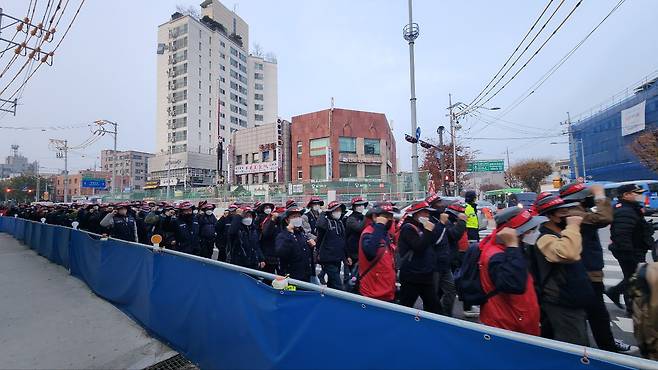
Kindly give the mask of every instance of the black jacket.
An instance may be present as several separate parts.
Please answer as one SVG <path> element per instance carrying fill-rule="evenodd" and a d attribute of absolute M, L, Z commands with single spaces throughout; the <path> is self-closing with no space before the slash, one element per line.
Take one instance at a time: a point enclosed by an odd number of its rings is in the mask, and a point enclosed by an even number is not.
<path fill-rule="evenodd" d="M 333 219 L 331 215 L 322 214 L 317 222 L 317 230 L 318 234 L 317 245 L 319 249 L 319 263 L 339 263 L 346 258 L 346 234 L 345 227 L 342 221 Z"/>
<path fill-rule="evenodd" d="M 239 215 L 234 215 L 228 232 L 229 242 L 227 249 L 228 262 L 237 265 L 249 268 L 258 269 L 258 263 L 264 261 L 264 256 L 260 248 L 257 231 L 255 225 L 245 226 L 242 222 L 243 217 Z"/>
<path fill-rule="evenodd" d="M 398 242 L 398 248 L 400 259 L 400 281 L 405 282 L 428 283 L 432 282 L 436 261 L 436 243 L 438 233 L 443 231 L 444 225 L 440 223 L 435 224 L 435 231 L 427 231 L 412 218 L 408 218 L 401 227 Z"/>
<path fill-rule="evenodd" d="M 615 207 L 613 221 L 611 228 L 611 237 L 612 243 L 609 248 L 611 251 L 626 255 L 630 258 L 644 260 L 646 252 L 653 247 L 653 227 L 645 219 L 639 204 L 622 200 Z"/>
<path fill-rule="evenodd" d="M 214 214 L 208 215 L 199 213 L 198 218 L 200 229 L 200 237 L 201 241 L 206 243 L 209 242 L 214 242 L 215 238 L 215 227 L 217 220 Z"/>
<path fill-rule="evenodd" d="M 185 253 L 199 255 L 200 251 L 199 231 L 200 231 L 198 220 L 195 215 L 191 215 L 189 218 L 167 217 L 164 218 L 164 230 L 173 233 L 176 242 L 173 246 L 173 249 Z"/>
<path fill-rule="evenodd" d="M 452 215 L 446 225 L 446 234 L 440 244 L 440 248 L 437 249 L 437 258 L 436 271 L 444 271 L 450 268 L 451 264 L 457 258 L 458 254 L 459 242 L 466 231 L 466 222 L 455 217 Z M 443 245 L 445 242 L 445 248 Z"/>
<path fill-rule="evenodd" d="M 360 213 L 356 212 L 352 212 L 347 218 L 345 222 L 346 226 L 346 250 L 347 256 L 351 258 L 354 262 L 358 260 L 358 254 L 359 242 L 361 233 L 365 227 L 366 219 L 364 215 Z"/>
<path fill-rule="evenodd" d="M 281 229 L 278 218 L 275 222 L 268 215 L 259 225 L 261 228 L 260 239 L 260 243 L 261 249 L 264 255 L 268 257 L 276 257 L 276 239 Z"/>
<path fill-rule="evenodd" d="M 291 233 L 286 229 L 278 233 L 276 240 L 276 252 L 280 259 L 281 270 L 282 275 L 289 274 L 291 278 L 303 281 L 309 282 L 312 274 L 311 262 L 312 252 L 307 243 L 308 240 L 303 230 L 300 228 Z"/>

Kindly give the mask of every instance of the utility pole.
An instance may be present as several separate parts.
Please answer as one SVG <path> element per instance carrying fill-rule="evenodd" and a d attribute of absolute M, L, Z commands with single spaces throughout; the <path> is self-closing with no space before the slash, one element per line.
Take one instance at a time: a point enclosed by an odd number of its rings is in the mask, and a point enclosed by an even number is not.
<path fill-rule="evenodd" d="M 40 190 L 40 182 L 39 167 L 39 163 L 37 160 L 36 165 L 36 187 L 35 198 L 35 202 L 38 202 L 40 197 L 39 198 Z"/>
<path fill-rule="evenodd" d="M 567 121 L 563 124 L 567 126 L 567 131 L 569 138 L 569 151 L 570 161 L 574 167 L 574 181 L 578 177 L 579 173 L 579 167 L 577 161 L 577 145 L 574 140 L 572 127 L 572 123 L 570 118 L 570 114 L 571 113 L 567 112 Z"/>
<path fill-rule="evenodd" d="M 50 147 L 57 151 L 57 155 L 56 153 L 57 158 L 64 158 L 64 203 L 68 203 L 68 151 L 69 149 L 68 144 L 68 140 L 54 139 L 50 139 Z"/>
<path fill-rule="evenodd" d="M 582 138 L 579 139 L 579 140 L 581 147 L 581 151 L 583 170 L 583 179 L 585 183 L 587 182 L 586 165 L 585 160 L 584 147 L 584 143 Z"/>
<path fill-rule="evenodd" d="M 507 163 L 507 167 L 508 171 L 509 171 L 511 167 L 510 162 L 509 151 L 509 147 L 506 148 Z"/>
<path fill-rule="evenodd" d="M 329 112 L 328 123 L 328 133 L 327 138 L 328 136 L 327 142 L 325 163 L 326 171 L 326 175 L 327 181 L 332 181 L 333 173 L 333 161 L 331 144 L 332 134 L 332 125 L 334 106 L 334 99 L 332 96 L 331 100 L 331 104 Z"/>
<path fill-rule="evenodd" d="M 459 196 L 459 187 L 457 167 L 456 141 L 455 118 L 453 114 L 453 107 L 451 98 L 451 94 L 449 94 L 449 109 L 450 127 L 452 140 L 453 158 L 453 174 L 454 178 L 453 178 L 455 186 L 454 189 L 454 196 Z"/>
<path fill-rule="evenodd" d="M 104 135 L 105 134 L 109 134 L 113 135 L 114 143 L 113 148 L 113 152 L 112 183 L 111 193 L 116 196 L 117 183 L 116 182 L 116 169 L 118 164 L 117 145 L 117 135 L 118 137 L 117 123 L 107 120 L 102 119 L 97 121 L 93 122 L 99 126 L 94 132 L 94 134 Z M 114 126 L 111 132 L 104 127 L 107 124 Z"/>
<path fill-rule="evenodd" d="M 440 171 L 441 181 L 443 185 L 443 195 L 446 196 L 447 194 L 447 185 L 445 176 L 444 155 L 444 146 L 443 135 L 445 128 L 444 126 L 439 126 L 438 130 L 439 138 L 439 150 L 440 158 L 438 158 L 440 166 Z"/>
<path fill-rule="evenodd" d="M 415 136 L 417 127 L 416 114 L 415 76 L 414 51 L 414 44 L 419 35 L 419 24 L 413 23 L 412 14 L 412 0 L 408 0 L 409 22 L 403 29 L 403 36 L 406 41 L 408 41 L 410 58 L 410 86 L 411 94 L 410 98 L 411 118 L 411 134 Z M 412 184 L 413 198 L 415 198 L 419 188 L 418 145 L 417 143 L 412 143 Z"/>

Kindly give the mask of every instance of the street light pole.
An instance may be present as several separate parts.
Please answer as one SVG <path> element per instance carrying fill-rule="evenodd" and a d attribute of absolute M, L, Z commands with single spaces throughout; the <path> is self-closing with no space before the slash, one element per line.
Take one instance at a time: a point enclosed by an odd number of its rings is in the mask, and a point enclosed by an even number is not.
<path fill-rule="evenodd" d="M 439 139 L 439 149 L 438 153 L 440 154 L 440 158 L 438 158 L 440 166 L 440 170 L 441 182 L 443 185 L 443 195 L 446 196 L 447 194 L 447 185 L 445 176 L 444 155 L 444 147 L 443 134 L 445 127 L 440 125 L 438 129 Z"/>
<path fill-rule="evenodd" d="M 408 41 L 410 58 L 410 85 L 411 95 L 410 99 L 411 117 L 411 130 L 412 136 L 416 134 L 417 125 L 416 116 L 415 74 L 414 55 L 414 44 L 419 35 L 419 29 L 418 24 L 413 23 L 412 14 L 412 0 L 408 0 L 409 18 L 409 24 L 403 28 L 403 36 L 406 41 Z M 413 198 L 415 198 L 419 188 L 418 159 L 418 147 L 417 143 L 412 143 L 412 184 Z"/>
<path fill-rule="evenodd" d="M 453 177 L 454 175 L 453 181 L 455 185 L 454 189 L 453 196 L 459 196 L 459 187 L 457 167 L 456 142 L 455 119 L 453 112 L 453 107 L 451 99 L 451 94 L 449 94 L 449 111 L 450 125 L 451 135 L 453 154 Z"/>
<path fill-rule="evenodd" d="M 113 148 L 113 152 L 112 183 L 111 193 L 116 196 L 117 183 L 116 185 L 116 170 L 118 163 L 117 147 L 118 125 L 116 122 L 108 121 L 110 120 L 101 119 L 94 122 L 100 127 L 94 133 L 103 134 L 107 133 L 113 135 L 114 143 Z M 113 131 L 109 131 L 103 126 L 107 124 L 113 125 Z"/>

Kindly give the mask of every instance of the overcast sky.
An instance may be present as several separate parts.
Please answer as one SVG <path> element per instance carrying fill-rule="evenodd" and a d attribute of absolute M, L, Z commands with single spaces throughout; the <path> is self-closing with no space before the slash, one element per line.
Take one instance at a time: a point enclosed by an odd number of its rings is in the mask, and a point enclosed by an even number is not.
<path fill-rule="evenodd" d="M 237 3 L 237 13 L 250 24 L 250 41 L 277 55 L 279 67 L 279 115 L 283 118 L 327 108 L 333 96 L 337 107 L 385 113 L 394 126 L 401 169 L 410 169 L 410 146 L 403 138 L 410 129 L 408 44 L 402 39 L 402 28 L 408 20 L 407 0 L 256 0 L 224 1 L 228 8 Z M 31 127 L 81 125 L 103 117 L 120 123 L 119 149 L 155 150 L 156 68 L 157 26 L 167 20 L 178 4 L 199 6 L 200 0 L 88 0 L 69 34 L 55 56 L 53 66 L 43 66 L 28 83 L 15 116 L 0 114 L 0 126 Z M 547 137 L 560 132 L 559 122 L 599 104 L 609 104 L 613 96 L 658 69 L 658 42 L 654 26 L 658 7 L 656 0 L 627 0 L 558 71 L 529 98 L 502 118 L 506 121 L 488 125 L 473 117 L 463 122 L 459 140 L 479 152 L 482 159 L 503 158 L 507 146 L 513 163 L 524 158 L 566 158 L 568 148 L 549 144 L 566 139 Z M 416 43 L 416 90 L 418 101 L 418 121 L 424 138 L 435 139 L 437 126 L 447 123 L 448 92 L 453 94 L 453 101 L 470 102 L 501 67 L 548 1 L 454 1 L 414 0 L 414 21 L 420 25 L 420 36 Z M 487 113 L 496 118 L 582 39 L 617 4 L 618 0 L 584 0 L 565 24 L 517 77 L 486 105 L 503 109 Z M 67 138 L 75 145 L 91 135 L 86 128 L 72 130 L 24 131 L 1 129 L 0 155 L 9 154 L 10 144 L 20 144 L 22 153 L 52 172 L 64 165 L 48 147 L 48 138 Z M 108 135 L 92 147 L 71 155 L 70 171 L 92 167 L 101 149 L 111 148 L 112 140 Z M 566 0 L 546 30 L 516 66 L 520 67 L 578 1 Z M 3 0 L 4 12 L 24 16 L 29 0 Z M 467 137 L 509 138 L 547 136 L 532 140 L 471 140 Z M 6 56 L 0 60 L 0 68 L 8 62 Z M 0 35 L 7 38 L 11 28 Z M 71 8 L 81 0 L 71 0 Z"/>

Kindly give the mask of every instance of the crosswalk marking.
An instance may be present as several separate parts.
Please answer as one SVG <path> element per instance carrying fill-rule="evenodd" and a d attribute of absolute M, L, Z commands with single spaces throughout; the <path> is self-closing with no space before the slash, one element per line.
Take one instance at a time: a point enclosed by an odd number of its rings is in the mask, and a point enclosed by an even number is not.
<path fill-rule="evenodd" d="M 632 319 L 623 317 L 617 317 L 617 318 L 610 321 L 614 322 L 622 331 L 629 333 L 633 333 L 634 332 L 633 321 Z"/>

